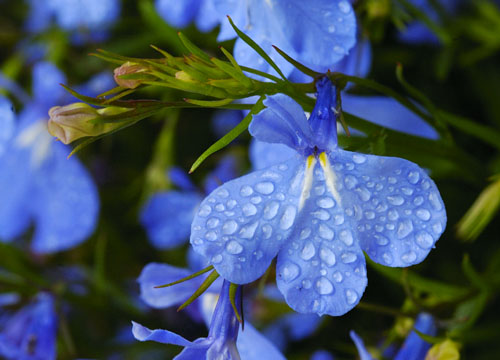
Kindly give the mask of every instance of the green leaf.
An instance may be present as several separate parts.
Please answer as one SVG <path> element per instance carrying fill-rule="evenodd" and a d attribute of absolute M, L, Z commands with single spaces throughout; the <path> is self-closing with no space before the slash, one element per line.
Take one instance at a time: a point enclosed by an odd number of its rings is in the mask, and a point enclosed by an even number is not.
<path fill-rule="evenodd" d="M 274 45 L 272 45 L 275 50 L 286 60 L 303 73 L 314 78 L 315 78 L 321 74 L 307 67 L 299 62 L 295 60 L 278 47 Z"/>
<path fill-rule="evenodd" d="M 190 53 L 191 53 L 208 62 L 210 61 L 210 57 L 203 51 L 188 39 L 182 32 L 178 32 L 178 35 L 182 43 Z"/>
<path fill-rule="evenodd" d="M 186 97 L 185 101 L 191 104 L 193 104 L 204 107 L 210 107 L 208 108 L 215 107 L 220 107 L 231 103 L 235 99 L 229 99 L 231 98 L 219 100 L 205 100 L 187 99 Z"/>
<path fill-rule="evenodd" d="M 219 277 L 219 275 L 216 270 L 213 270 L 210 274 L 201 285 L 189 299 L 180 306 L 177 310 L 178 311 L 182 310 L 183 309 L 189 305 L 207 290 L 212 283 Z"/>
<path fill-rule="evenodd" d="M 236 292 L 237 290 L 239 285 L 231 283 L 229 289 L 229 295 L 230 301 L 236 317 L 239 323 L 242 324 L 242 328 L 244 327 L 243 316 L 243 314 L 240 315 L 240 312 L 236 303 L 235 304 Z"/>
<path fill-rule="evenodd" d="M 211 265 L 199 271 L 181 279 L 167 284 L 156 286 L 154 287 L 157 288 L 163 288 L 168 287 L 187 281 L 197 277 L 211 270 L 213 270 L 213 265 Z"/>
<path fill-rule="evenodd" d="M 287 79 L 278 66 L 274 62 L 270 57 L 257 43 L 244 33 L 237 27 L 228 15 L 228 19 L 231 25 L 236 32 L 239 37 L 253 49 L 280 75 L 283 80 L 288 81 Z"/>
<path fill-rule="evenodd" d="M 264 97 L 261 97 L 258 101 L 253 107 L 251 111 L 245 117 L 241 122 L 228 133 L 211 146 L 194 162 L 189 172 L 190 173 L 194 172 L 201 164 L 204 160 L 217 151 L 219 151 L 230 143 L 244 131 L 248 128 L 253 116 L 259 112 L 264 108 L 263 101 Z"/>

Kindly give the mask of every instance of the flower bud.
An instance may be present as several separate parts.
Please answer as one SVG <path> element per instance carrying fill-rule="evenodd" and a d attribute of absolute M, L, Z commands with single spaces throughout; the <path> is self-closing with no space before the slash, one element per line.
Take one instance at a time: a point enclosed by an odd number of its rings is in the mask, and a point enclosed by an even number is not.
<path fill-rule="evenodd" d="M 105 108 L 98 110 L 84 103 L 74 103 L 69 105 L 52 107 L 49 111 L 50 118 L 48 124 L 48 130 L 50 134 L 56 137 L 64 144 L 68 144 L 83 137 L 100 135 L 110 131 L 121 125 L 121 123 L 95 123 L 91 120 L 118 114 L 127 110 L 126 108 L 113 107 Z"/>
<path fill-rule="evenodd" d="M 117 84 L 125 88 L 133 89 L 137 87 L 142 83 L 143 79 L 124 79 L 119 76 L 125 75 L 136 74 L 148 71 L 144 66 L 136 63 L 128 62 L 128 61 L 119 67 L 114 69 L 114 78 Z"/>

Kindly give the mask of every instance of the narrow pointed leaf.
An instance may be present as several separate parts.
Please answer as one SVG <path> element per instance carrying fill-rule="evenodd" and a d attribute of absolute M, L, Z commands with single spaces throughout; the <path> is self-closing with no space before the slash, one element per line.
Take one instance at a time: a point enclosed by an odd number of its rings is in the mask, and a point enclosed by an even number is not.
<path fill-rule="evenodd" d="M 319 73 L 313 70 L 302 64 L 291 57 L 282 50 L 276 46 L 272 45 L 275 50 L 286 60 L 303 73 L 314 78 L 322 74 Z"/>
<path fill-rule="evenodd" d="M 174 282 L 162 285 L 156 286 L 154 287 L 157 288 L 163 288 L 168 287 L 187 281 L 197 277 L 213 269 L 213 265 L 211 265 L 199 271 L 181 279 Z"/>
<path fill-rule="evenodd" d="M 230 301 L 236 317 L 239 323 L 242 324 L 243 324 L 242 316 L 241 316 L 237 306 L 235 302 L 236 295 L 236 291 L 237 291 L 239 285 L 232 283 L 231 282 L 229 289 L 229 295 Z"/>
<path fill-rule="evenodd" d="M 219 277 L 219 275 L 216 270 L 213 270 L 210 274 L 192 296 L 177 309 L 177 311 L 179 311 L 183 309 L 189 305 L 207 290 L 212 283 Z"/>
<path fill-rule="evenodd" d="M 194 54 L 202 59 L 206 61 L 210 61 L 210 57 L 203 51 L 188 39 L 182 32 L 178 32 L 178 35 L 182 43 L 190 53 Z"/>

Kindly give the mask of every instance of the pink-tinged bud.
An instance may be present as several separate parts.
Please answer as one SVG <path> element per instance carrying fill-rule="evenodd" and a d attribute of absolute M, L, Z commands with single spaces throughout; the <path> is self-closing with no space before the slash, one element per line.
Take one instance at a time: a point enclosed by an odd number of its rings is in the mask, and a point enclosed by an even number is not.
<path fill-rule="evenodd" d="M 68 144 L 83 137 L 96 136 L 106 133 L 116 128 L 122 124 L 118 123 L 94 123 L 93 120 L 107 116 L 121 113 L 127 110 L 126 108 L 112 107 L 104 108 L 98 110 L 84 103 L 74 103 L 69 105 L 52 107 L 49 111 L 50 118 L 48 124 L 48 130 L 50 134 L 56 137 L 64 144 Z"/>
<path fill-rule="evenodd" d="M 125 79 L 120 76 L 126 75 L 143 73 L 148 70 L 142 65 L 135 63 L 128 62 L 128 61 L 119 67 L 114 69 L 114 78 L 117 84 L 125 88 L 133 89 L 139 86 L 143 81 L 143 79 Z"/>

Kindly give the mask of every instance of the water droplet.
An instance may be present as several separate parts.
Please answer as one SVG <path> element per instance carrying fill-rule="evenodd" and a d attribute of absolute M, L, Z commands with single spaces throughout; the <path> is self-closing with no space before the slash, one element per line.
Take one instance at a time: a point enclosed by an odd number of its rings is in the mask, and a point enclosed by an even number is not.
<path fill-rule="evenodd" d="M 326 221 L 327 220 L 330 218 L 330 214 L 327 211 L 323 210 L 317 210 L 319 211 L 312 212 L 311 215 L 316 218 L 320 220 Z"/>
<path fill-rule="evenodd" d="M 350 252 L 346 252 L 341 255 L 341 257 L 342 261 L 346 264 L 355 262 L 357 258 L 357 255 L 354 253 Z"/>
<path fill-rule="evenodd" d="M 233 240 L 229 242 L 228 242 L 226 246 L 226 249 L 228 253 L 235 255 L 240 254 L 243 250 L 243 246 L 237 242 Z"/>
<path fill-rule="evenodd" d="M 352 234 L 350 230 L 343 230 L 339 232 L 339 237 L 342 242 L 348 246 L 351 246 L 353 243 L 353 238 Z"/>
<path fill-rule="evenodd" d="M 226 205 L 229 210 L 232 210 L 237 204 L 237 202 L 233 199 L 227 201 Z"/>
<path fill-rule="evenodd" d="M 260 260 L 263 256 L 263 252 L 259 250 L 257 251 L 256 251 L 253 253 L 256 259 L 256 260 Z"/>
<path fill-rule="evenodd" d="M 375 187 L 376 192 L 377 191 L 381 191 L 384 187 L 383 184 L 377 183 Z"/>
<path fill-rule="evenodd" d="M 341 225 L 343 224 L 345 220 L 343 214 L 337 214 L 337 216 L 336 214 L 334 218 L 335 224 L 336 225 Z"/>
<path fill-rule="evenodd" d="M 265 240 L 266 239 L 269 239 L 271 237 L 273 228 L 268 224 L 266 224 L 262 227 L 262 231 L 264 235 Z"/>
<path fill-rule="evenodd" d="M 439 211 L 442 209 L 442 204 L 440 200 L 439 195 L 435 192 L 431 192 L 428 197 L 429 200 L 434 210 Z"/>
<path fill-rule="evenodd" d="M 241 187 L 240 191 L 240 195 L 244 197 L 247 197 L 253 194 L 253 190 L 250 186 L 246 185 L 245 185 Z"/>
<path fill-rule="evenodd" d="M 391 184 L 395 184 L 397 183 L 397 179 L 394 177 L 388 177 L 387 181 L 389 181 L 387 182 Z"/>
<path fill-rule="evenodd" d="M 210 241 L 214 241 L 217 240 L 217 236 L 216 232 L 212 231 L 208 231 L 205 235 L 205 238 Z"/>
<path fill-rule="evenodd" d="M 216 211 L 221 212 L 225 210 L 225 206 L 221 203 L 220 203 L 216 205 L 215 208 Z"/>
<path fill-rule="evenodd" d="M 428 249 L 432 247 L 434 243 L 434 239 L 432 237 L 429 233 L 425 231 L 421 231 L 415 237 L 417 245 L 424 249 Z"/>
<path fill-rule="evenodd" d="M 339 54 L 344 54 L 344 50 L 345 51 L 343 47 L 336 45 L 333 47 L 333 51 Z"/>
<path fill-rule="evenodd" d="M 356 292 L 355 291 L 351 289 L 347 289 L 345 292 L 346 299 L 348 304 L 351 305 L 352 305 L 358 300 L 358 296 Z"/>
<path fill-rule="evenodd" d="M 358 154 L 354 154 L 352 158 L 354 162 L 358 164 L 362 164 L 366 162 L 366 157 L 363 155 Z"/>
<path fill-rule="evenodd" d="M 395 225 L 393 224 L 386 224 L 386 229 L 390 230 L 394 230 L 395 229 Z"/>
<path fill-rule="evenodd" d="M 215 194 L 218 196 L 222 198 L 227 198 L 229 196 L 229 192 L 225 189 L 221 189 Z"/>
<path fill-rule="evenodd" d="M 372 211 L 366 211 L 365 214 L 365 218 L 369 220 L 373 220 L 375 217 L 375 213 Z"/>
<path fill-rule="evenodd" d="M 389 244 L 389 240 L 384 236 L 382 235 L 376 234 L 374 235 L 375 241 L 375 242 L 377 245 L 384 246 L 388 244 Z"/>
<path fill-rule="evenodd" d="M 403 204 L 405 201 L 403 197 L 398 195 L 394 195 L 396 196 L 388 196 L 387 199 L 389 203 L 395 206 L 399 206 Z"/>
<path fill-rule="evenodd" d="M 211 263 L 216 264 L 221 263 L 223 259 L 222 255 L 220 254 L 218 254 L 214 256 L 211 259 Z"/>
<path fill-rule="evenodd" d="M 218 226 L 219 222 L 219 219 L 217 218 L 209 218 L 211 219 L 207 220 L 206 225 L 208 228 L 212 229 Z"/>
<path fill-rule="evenodd" d="M 314 189 L 316 195 L 320 196 L 324 194 L 325 192 L 325 187 L 321 185 L 320 186 L 316 186 Z"/>
<path fill-rule="evenodd" d="M 258 224 L 258 221 L 257 221 L 252 224 L 247 225 L 243 227 L 242 228 L 239 233 L 239 236 L 242 238 L 249 239 L 253 237 L 257 228 Z"/>
<path fill-rule="evenodd" d="M 199 211 L 198 214 L 199 216 L 206 217 L 211 213 L 212 209 L 209 205 L 204 204 L 204 205 L 201 206 Z"/>
<path fill-rule="evenodd" d="M 222 233 L 226 235 L 230 235 L 235 233 L 236 232 L 238 228 L 238 224 L 233 220 L 229 220 L 224 223 L 222 227 Z"/>
<path fill-rule="evenodd" d="M 418 172 L 416 171 L 410 171 L 408 175 L 408 181 L 412 184 L 417 184 L 420 178 L 420 176 Z"/>
<path fill-rule="evenodd" d="M 415 252 L 411 251 L 407 253 L 406 253 L 401 256 L 402 261 L 409 264 L 414 262 L 416 260 L 417 256 Z"/>
<path fill-rule="evenodd" d="M 302 281 L 302 284 L 303 288 L 308 289 L 310 289 L 312 285 L 311 281 L 308 279 L 306 279 Z"/>
<path fill-rule="evenodd" d="M 256 214 L 257 213 L 257 209 L 254 204 L 248 203 L 243 206 L 242 211 L 245 216 L 252 216 Z"/>
<path fill-rule="evenodd" d="M 318 199 L 317 202 L 316 202 L 319 207 L 326 209 L 334 207 L 335 203 L 333 199 L 329 197 L 325 197 Z"/>
<path fill-rule="evenodd" d="M 319 226 L 318 233 L 320 237 L 326 240 L 332 240 L 334 236 L 334 232 L 327 226 L 323 224 L 320 224 Z"/>
<path fill-rule="evenodd" d="M 390 265 L 393 263 L 393 258 L 391 254 L 387 252 L 385 252 L 382 256 L 382 258 L 385 263 L 385 264 Z"/>
<path fill-rule="evenodd" d="M 320 273 L 322 276 L 326 276 L 327 274 L 327 270 L 323 269 L 322 270 L 321 268 Z"/>
<path fill-rule="evenodd" d="M 288 166 L 285 164 L 280 164 L 278 167 L 278 168 L 280 171 L 284 171 L 288 170 Z"/>
<path fill-rule="evenodd" d="M 327 295 L 332 293 L 334 289 L 332 284 L 328 279 L 324 277 L 320 277 L 316 282 L 316 291 L 321 295 Z"/>
<path fill-rule="evenodd" d="M 225 216 L 230 218 L 231 217 L 235 216 L 235 212 L 231 211 L 225 211 L 224 214 Z"/>
<path fill-rule="evenodd" d="M 277 214 L 279 209 L 280 204 L 279 203 L 275 201 L 272 201 L 266 205 L 263 211 L 263 218 L 269 220 L 273 219 Z"/>
<path fill-rule="evenodd" d="M 351 8 L 348 2 L 346 1 L 342 1 L 338 3 L 338 8 L 339 6 L 340 11 L 346 14 L 349 13 Z"/>
<path fill-rule="evenodd" d="M 380 231 L 381 233 L 384 229 L 383 225 L 379 224 L 376 224 L 374 228 L 375 228 L 375 231 L 380 233 Z"/>
<path fill-rule="evenodd" d="M 401 192 L 405 195 L 409 196 L 413 195 L 414 191 L 412 188 L 406 187 L 402 187 L 401 190 Z"/>
<path fill-rule="evenodd" d="M 442 225 L 440 225 L 442 224 L 438 222 L 436 223 L 432 226 L 432 228 L 435 234 L 440 235 L 442 233 L 443 229 Z"/>
<path fill-rule="evenodd" d="M 205 242 L 200 238 L 195 238 L 197 239 L 194 239 L 193 243 L 196 245 L 201 245 Z"/>
<path fill-rule="evenodd" d="M 398 219 L 399 217 L 399 215 L 397 211 L 395 210 L 390 210 L 387 214 L 387 215 L 389 219 L 389 220 L 394 221 Z"/>
<path fill-rule="evenodd" d="M 358 183 L 358 181 L 355 177 L 351 175 L 347 175 L 344 180 L 345 185 L 348 190 L 350 190 L 354 188 Z"/>
<path fill-rule="evenodd" d="M 273 183 L 268 181 L 263 181 L 265 182 L 261 182 L 255 185 L 255 190 L 260 193 L 266 195 L 267 195 L 271 194 L 274 190 L 275 188 Z"/>
<path fill-rule="evenodd" d="M 284 282 L 289 283 L 297 278 L 300 274 L 300 267 L 294 263 L 290 261 L 288 261 L 281 267 L 280 274 Z"/>
<path fill-rule="evenodd" d="M 420 219 L 424 221 L 428 221 L 429 220 L 431 216 L 430 212 L 426 209 L 419 208 L 421 209 L 417 209 L 415 215 Z"/>
<path fill-rule="evenodd" d="M 280 228 L 283 230 L 287 230 L 291 228 L 295 220 L 296 213 L 297 211 L 295 207 L 291 205 L 287 206 L 280 220 Z"/>
<path fill-rule="evenodd" d="M 329 27 L 328 25 L 328 32 L 330 33 L 334 33 L 336 29 L 334 25 L 330 25 Z"/>
<path fill-rule="evenodd" d="M 371 192 L 367 189 L 364 187 L 357 187 L 355 190 L 361 200 L 365 202 L 371 199 Z"/>
<path fill-rule="evenodd" d="M 422 189 L 424 190 L 428 190 L 430 187 L 430 183 L 427 181 L 423 181 L 421 185 Z"/>
<path fill-rule="evenodd" d="M 335 255 L 331 249 L 324 247 L 320 249 L 320 259 L 329 267 L 330 267 L 334 266 L 336 262 L 336 258 Z"/>
<path fill-rule="evenodd" d="M 314 245 L 311 241 L 307 241 L 302 250 L 300 255 L 303 260 L 307 261 L 314 257 L 315 253 L 316 253 Z"/>
<path fill-rule="evenodd" d="M 285 195 L 283 193 L 279 193 L 276 195 L 276 199 L 281 201 L 285 200 Z"/>
<path fill-rule="evenodd" d="M 402 239 L 409 235 L 413 230 L 413 224 L 411 220 L 407 219 L 402 221 L 398 224 L 397 235 L 399 239 Z"/>
<path fill-rule="evenodd" d="M 256 196 L 252 197 L 250 201 L 254 204 L 258 204 L 262 202 L 262 198 L 259 196 Z"/>

